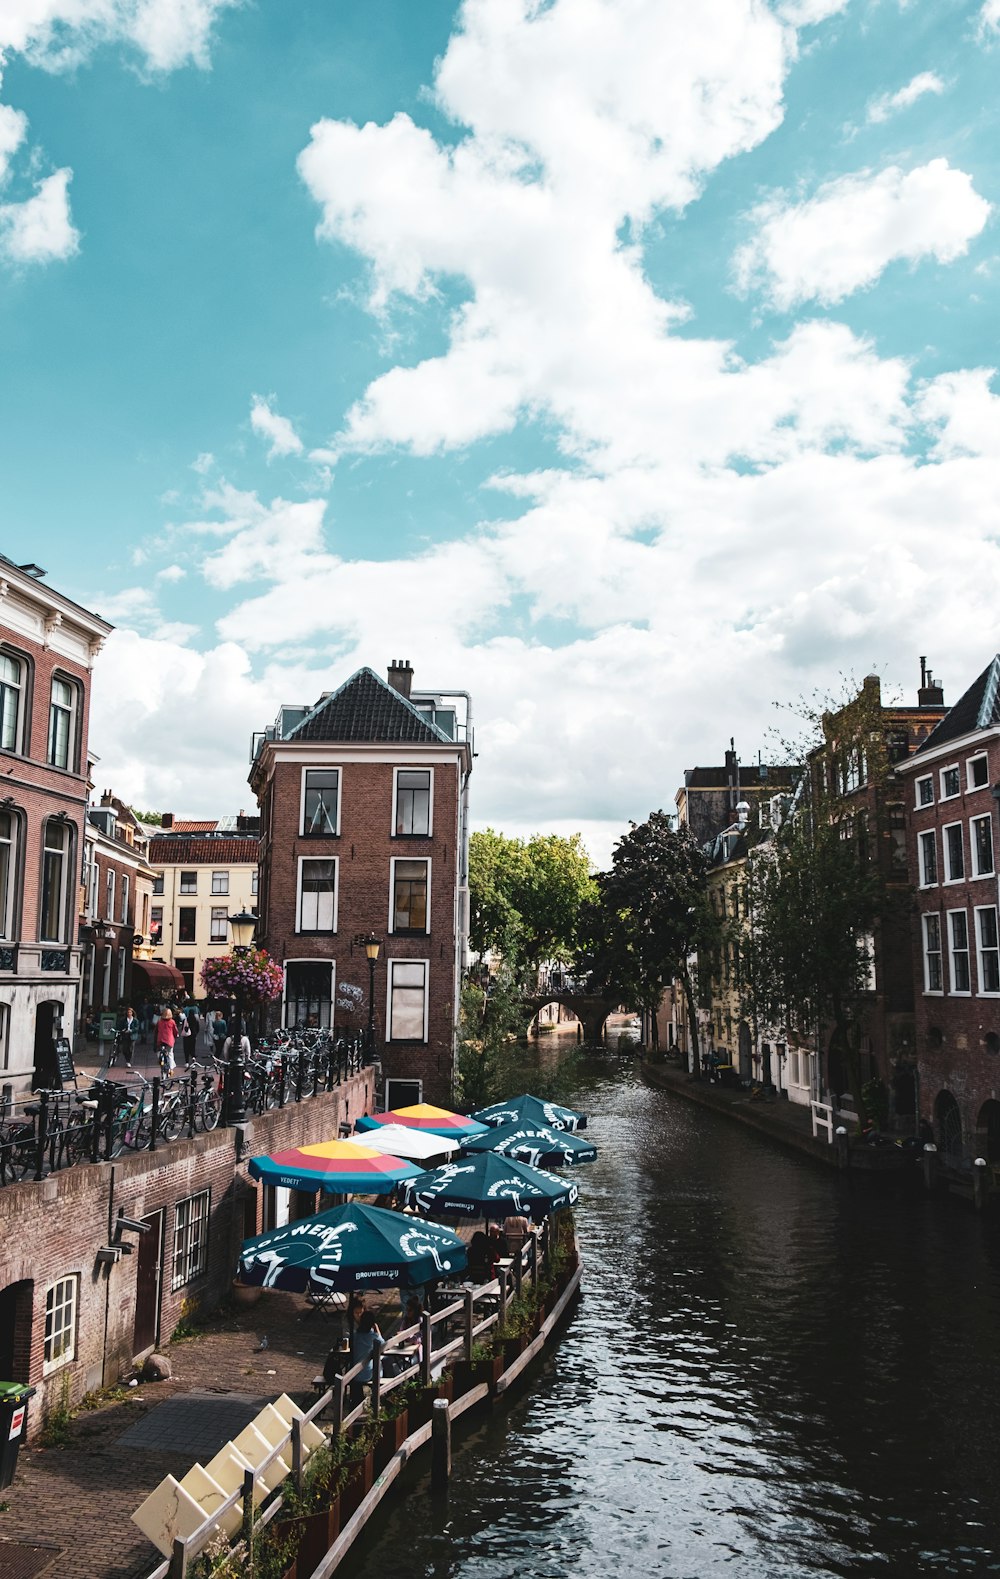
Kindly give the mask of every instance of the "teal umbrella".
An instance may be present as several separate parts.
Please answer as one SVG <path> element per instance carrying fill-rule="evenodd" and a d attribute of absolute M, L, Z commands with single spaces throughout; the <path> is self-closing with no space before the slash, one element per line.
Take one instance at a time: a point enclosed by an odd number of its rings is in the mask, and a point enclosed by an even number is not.
<path fill-rule="evenodd" d="M 459 1236 L 437 1224 L 407 1215 L 353 1202 L 244 1241 L 237 1269 L 238 1283 L 303 1293 L 347 1292 L 357 1288 L 399 1286 L 404 1289 L 463 1272 L 467 1264 L 466 1246 Z"/>
<path fill-rule="evenodd" d="M 538 1220 L 555 1210 L 573 1205 L 578 1197 L 578 1186 L 552 1174 L 489 1151 L 426 1172 L 417 1180 L 409 1181 L 400 1188 L 405 1203 L 433 1216 L 455 1215 L 470 1218 L 500 1218 L 518 1214 Z"/>
<path fill-rule="evenodd" d="M 463 1141 L 463 1151 L 468 1154 L 490 1150 L 536 1167 L 548 1167 L 592 1161 L 597 1157 L 597 1148 L 577 1135 L 565 1130 L 556 1130 L 540 1124 L 512 1124 L 488 1130 L 486 1134 Z"/>
<path fill-rule="evenodd" d="M 587 1115 L 526 1093 L 491 1105 L 474 1113 L 473 1118 L 492 1127 L 511 1125 L 540 1124 L 550 1129 L 576 1131 L 587 1128 Z"/>

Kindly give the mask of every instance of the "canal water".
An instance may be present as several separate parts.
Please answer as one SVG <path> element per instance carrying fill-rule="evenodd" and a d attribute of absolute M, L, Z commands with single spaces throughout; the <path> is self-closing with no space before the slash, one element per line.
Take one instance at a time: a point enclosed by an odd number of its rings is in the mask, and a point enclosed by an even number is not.
<path fill-rule="evenodd" d="M 432 1501 L 425 1480 L 411 1480 L 406 1496 L 385 1503 L 378 1524 L 343 1570 L 352 1579 L 620 1579 L 846 1575 L 1000 1574 L 1000 1231 L 962 1205 L 850 1182 L 670 1093 L 646 1087 L 634 1067 L 607 1058 L 582 1062 L 574 1094 L 602 1151 L 597 1163 L 579 1169 L 578 1231 L 585 1264 L 585 1293 L 552 1356 L 538 1366 L 516 1401 L 461 1434 L 448 1498 Z"/>

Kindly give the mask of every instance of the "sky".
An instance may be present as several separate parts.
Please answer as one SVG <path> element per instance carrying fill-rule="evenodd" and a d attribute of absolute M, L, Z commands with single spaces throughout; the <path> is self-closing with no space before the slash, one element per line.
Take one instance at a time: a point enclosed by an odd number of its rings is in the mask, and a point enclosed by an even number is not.
<path fill-rule="evenodd" d="M 143 807 L 202 817 L 249 808 L 249 739 L 285 703 L 310 703 L 358 669 L 409 657 L 418 687 L 470 690 L 475 714 L 474 823 L 516 834 L 581 831 L 598 865 L 630 821 L 671 804 L 685 767 L 721 761 L 731 736 L 743 761 L 766 759 L 797 701 L 879 672 L 885 694 L 913 699 L 924 654 L 953 702 L 996 651 L 1000 588 L 1000 231 L 1000 0 L 303 0 L 0 0 L 0 492 L 8 557 L 43 564 L 53 586 L 116 624 L 94 673 L 91 735 L 98 783 Z"/>

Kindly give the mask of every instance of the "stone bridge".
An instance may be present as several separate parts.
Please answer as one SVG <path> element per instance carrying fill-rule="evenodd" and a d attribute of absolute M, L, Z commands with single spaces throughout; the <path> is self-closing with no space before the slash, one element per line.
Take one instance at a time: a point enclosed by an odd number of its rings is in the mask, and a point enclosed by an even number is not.
<path fill-rule="evenodd" d="M 553 1003 L 563 1005 L 575 1015 L 582 1024 L 584 1043 L 597 1045 L 602 1039 L 605 1021 L 616 1009 L 601 997 L 570 988 L 552 989 L 523 994 L 522 1001 L 533 1017 L 544 1007 Z"/>

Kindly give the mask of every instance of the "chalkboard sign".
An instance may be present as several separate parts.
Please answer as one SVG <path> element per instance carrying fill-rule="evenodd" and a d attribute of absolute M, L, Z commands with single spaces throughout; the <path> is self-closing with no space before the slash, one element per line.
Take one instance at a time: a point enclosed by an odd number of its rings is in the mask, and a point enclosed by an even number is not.
<path fill-rule="evenodd" d="M 58 1070 L 58 1077 L 60 1088 L 70 1083 L 75 1087 L 77 1079 L 70 1040 L 66 1038 L 58 1038 L 55 1042 L 55 1048 Z"/>

